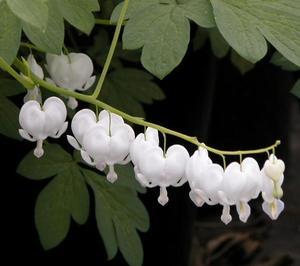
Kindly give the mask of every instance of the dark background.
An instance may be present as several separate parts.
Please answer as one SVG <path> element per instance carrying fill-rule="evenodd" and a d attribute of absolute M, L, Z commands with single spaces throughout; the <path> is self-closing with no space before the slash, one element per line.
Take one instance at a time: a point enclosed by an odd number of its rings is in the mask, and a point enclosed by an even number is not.
<path fill-rule="evenodd" d="M 271 221 L 261 210 L 261 198 L 251 203 L 253 214 L 246 225 L 239 222 L 232 207 L 233 222 L 226 227 L 220 220 L 221 207 L 204 207 L 197 209 L 190 200 L 188 194 L 189 190 L 188 185 L 170 190 L 170 202 L 163 208 L 157 202 L 158 189 L 148 190 L 147 195 L 140 195 L 150 214 L 151 227 L 147 233 L 141 235 L 144 244 L 145 256 L 144 265 L 192 266 L 213 265 L 300 265 L 300 244 L 299 237 L 300 223 L 299 202 L 300 126 L 299 103 L 289 92 L 295 80 L 295 74 L 286 72 L 268 63 L 270 57 L 257 64 L 254 70 L 242 76 L 227 58 L 220 60 L 214 57 L 207 43 L 202 50 L 195 52 L 190 49 L 181 65 L 163 81 L 157 81 L 167 94 L 167 99 L 146 107 L 148 120 L 197 137 L 209 145 L 228 150 L 251 149 L 272 145 L 278 138 L 282 140 L 282 144 L 277 151 L 278 156 L 286 162 L 287 168 L 284 186 L 286 209 L 277 221 Z M 34 206 L 37 195 L 47 182 L 33 182 L 15 174 L 15 170 L 20 160 L 33 147 L 30 143 L 14 141 L 0 136 L 2 157 L 1 166 L 1 219 L 3 223 L 1 227 L 1 240 L 2 244 L 0 261 L 2 265 L 12 265 L 19 262 L 30 265 L 52 265 L 58 263 L 72 264 L 82 262 L 86 265 L 126 265 L 120 254 L 111 262 L 106 262 L 106 254 L 97 230 L 93 214 L 91 214 L 86 225 L 80 227 L 73 223 L 69 235 L 61 245 L 50 251 L 44 252 L 40 244 L 34 225 Z M 184 143 L 191 155 L 196 148 L 191 145 Z M 266 158 L 266 154 L 256 157 L 261 165 Z M 168 143 L 180 142 L 180 140 L 170 137 Z M 212 156 L 215 161 L 221 163 L 220 158 Z M 226 160 L 239 160 L 233 157 Z"/>

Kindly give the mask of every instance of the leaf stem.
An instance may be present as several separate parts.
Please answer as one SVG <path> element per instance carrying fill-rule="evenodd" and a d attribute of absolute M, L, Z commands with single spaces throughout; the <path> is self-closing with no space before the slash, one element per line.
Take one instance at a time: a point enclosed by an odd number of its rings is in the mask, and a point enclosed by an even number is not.
<path fill-rule="evenodd" d="M 107 57 L 101 74 L 98 83 L 92 96 L 92 97 L 96 99 L 99 95 L 103 86 L 108 70 L 116 48 L 122 25 L 124 21 L 127 9 L 129 4 L 129 0 L 125 0 L 122 8 L 121 11 L 114 34 L 113 38 Z"/>
<path fill-rule="evenodd" d="M 95 23 L 101 25 L 111 26 L 115 26 L 116 25 L 115 23 L 111 23 L 111 21 L 107 19 L 95 19 Z M 122 26 L 124 26 L 126 22 L 124 20 L 122 23 Z"/>
<path fill-rule="evenodd" d="M 172 135 L 191 143 L 199 147 L 202 147 L 215 154 L 220 155 L 223 159 L 224 164 L 226 166 L 225 155 L 229 155 L 236 156 L 266 153 L 270 151 L 274 151 L 276 147 L 280 145 L 282 141 L 277 140 L 273 145 L 266 147 L 258 149 L 250 150 L 228 151 L 216 149 L 198 141 L 197 137 L 190 136 L 167 128 L 147 121 L 142 118 L 132 116 L 105 103 L 99 100 L 94 98 L 93 95 L 86 95 L 73 91 L 68 90 L 64 88 L 58 87 L 43 80 L 32 74 L 32 81 L 37 85 L 55 93 L 60 95 L 73 97 L 79 100 L 99 107 L 108 111 L 116 114 L 122 117 L 126 120 L 133 123 L 141 126 L 154 128 L 164 134 Z M 17 59 L 14 63 L 15 67 L 20 71 L 26 73 L 26 67 L 21 61 Z M 3 61 L 0 60 L 0 67 L 4 68 L 3 67 Z"/>
<path fill-rule="evenodd" d="M 46 51 L 44 51 L 36 46 L 35 45 L 24 42 L 21 42 L 20 45 L 21 47 L 25 47 L 33 50 L 37 50 L 36 51 L 44 53 Z"/>

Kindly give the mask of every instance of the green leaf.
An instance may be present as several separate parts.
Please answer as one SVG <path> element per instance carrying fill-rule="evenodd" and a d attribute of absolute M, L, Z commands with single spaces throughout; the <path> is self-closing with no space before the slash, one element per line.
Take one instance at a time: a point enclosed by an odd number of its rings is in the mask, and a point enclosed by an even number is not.
<path fill-rule="evenodd" d="M 4 58 L 7 63 L 11 64 L 15 58 L 18 51 L 20 45 L 21 33 L 21 23 L 19 19 L 11 12 L 7 5 L 5 1 L 1 1 L 0 4 L 0 56 Z"/>
<path fill-rule="evenodd" d="M 95 24 L 95 20 L 93 15 L 92 12 L 94 11 L 98 11 L 99 7 L 94 0 L 83 1 L 81 0 L 56 0 L 57 5 L 59 8 L 62 15 L 68 22 L 81 31 L 89 35 L 91 31 Z"/>
<path fill-rule="evenodd" d="M 112 215 L 110 207 L 103 193 L 97 192 L 99 191 L 95 188 L 94 192 L 95 196 L 95 213 L 97 224 L 98 229 L 104 243 L 108 258 L 108 260 L 110 260 L 116 256 L 118 249 L 118 245 L 116 237 L 116 234 L 113 221 L 112 219 Z"/>
<path fill-rule="evenodd" d="M 73 219 L 79 224 L 81 225 L 85 224 L 88 218 L 90 205 L 89 200 L 89 193 L 83 176 L 78 167 L 78 165 L 73 165 L 73 167 L 69 167 L 69 171 L 67 171 L 69 182 L 66 188 L 70 195 L 70 210 L 69 210 L 71 214 Z"/>
<path fill-rule="evenodd" d="M 243 75 L 250 71 L 251 70 L 255 67 L 255 65 L 246 60 L 238 54 L 233 50 L 232 49 L 231 56 L 231 61 L 233 65 L 237 67 L 237 68 L 240 72 Z"/>
<path fill-rule="evenodd" d="M 46 144 L 44 146 L 45 154 L 39 159 L 34 156 L 32 151 L 27 154 L 20 163 L 17 169 L 17 173 L 30 179 L 39 180 L 51 177 L 56 175 L 61 172 L 67 170 L 71 166 L 73 162 L 72 160 L 72 156 L 65 151 L 61 146 L 54 144 Z"/>
<path fill-rule="evenodd" d="M 299 71 L 300 69 L 300 67 L 294 64 L 288 60 L 278 52 L 275 52 L 272 57 L 271 59 L 271 63 L 277 66 L 281 67 L 282 70 L 291 71 Z"/>
<path fill-rule="evenodd" d="M 88 217 L 89 207 L 89 197 L 86 185 L 78 167 L 75 164 L 73 167 L 60 171 L 58 175 L 42 190 L 37 199 L 35 210 L 35 221 L 42 245 L 46 249 L 50 249 L 56 246 L 62 242 L 68 233 L 70 226 L 71 216 L 80 224 L 85 223 Z"/>
<path fill-rule="evenodd" d="M 104 85 L 103 96 L 108 103 L 132 115 L 144 117 L 145 115 L 143 108 L 142 103 L 150 104 L 153 103 L 153 100 L 161 100 L 165 98 L 164 94 L 160 88 L 153 82 L 153 77 L 144 71 L 131 68 L 118 68 L 110 73 Z"/>
<path fill-rule="evenodd" d="M 291 91 L 292 94 L 299 98 L 300 98 L 300 79 L 299 79 L 294 86 Z"/>
<path fill-rule="evenodd" d="M 6 0 L 7 3 L 12 12 L 22 20 L 27 23 L 28 23 L 33 26 L 40 28 L 41 30 L 45 30 L 47 25 L 48 19 L 48 0 L 28 0 L 24 1 L 16 0 Z"/>
<path fill-rule="evenodd" d="M 84 178 L 79 167 L 70 155 L 58 145 L 54 144 L 53 145 L 47 144 L 45 147 L 45 153 L 42 158 L 38 159 L 33 156 L 32 152 L 25 156 L 18 167 L 17 172 L 22 175 L 29 178 L 38 180 L 46 178 L 51 176 L 55 176 L 40 193 L 37 199 L 35 210 L 35 221 L 41 242 L 45 249 L 49 249 L 58 245 L 66 236 L 69 230 L 71 217 L 79 224 L 83 224 L 87 221 L 89 213 L 89 195 Z"/>
<path fill-rule="evenodd" d="M 208 0 L 184 0 L 186 1 L 181 1 L 182 4 L 180 6 L 184 11 L 185 16 L 200 26 L 207 28 L 216 27 L 211 4 Z"/>
<path fill-rule="evenodd" d="M 157 77 L 161 79 L 171 72 L 182 60 L 187 50 L 190 39 L 190 27 L 189 18 L 204 27 L 213 26 L 213 19 L 210 5 L 208 1 L 190 0 L 180 4 L 175 1 L 168 1 L 161 4 L 160 1 L 136 0 L 132 2 L 127 15 L 129 19 L 124 28 L 123 39 L 123 47 L 130 50 L 142 48 L 141 62 L 146 69 Z M 111 21 L 116 21 L 120 9 L 120 4 L 112 15 Z"/>
<path fill-rule="evenodd" d="M 41 28 L 33 26 L 31 24 L 24 22 L 23 25 L 23 29 L 29 40 L 44 51 L 49 53 L 53 53 L 60 54 L 61 52 L 64 41 L 64 25 L 63 18 L 60 13 L 56 5 L 55 1 L 52 0 L 48 2 L 49 4 L 49 17 L 47 26 L 44 31 Z"/>
<path fill-rule="evenodd" d="M 4 96 L 9 97 L 24 93 L 26 92 L 25 88 L 18 82 L 15 80 L 11 79 L 7 79 L 3 78 L 4 79 L 0 79 L 0 95 Z"/>
<path fill-rule="evenodd" d="M 56 246 L 62 242 L 66 236 L 69 230 L 70 226 L 70 214 L 68 210 L 69 208 L 69 201 L 66 194 L 64 190 L 65 188 L 67 179 L 62 174 L 54 179 L 42 190 L 37 199 L 35 210 L 35 223 L 39 234 L 40 240 L 45 250 L 46 249 L 50 249 Z"/>
<path fill-rule="evenodd" d="M 91 171 L 83 170 L 84 175 L 94 191 L 96 204 L 96 216 L 98 228 L 104 242 L 108 255 L 109 259 L 115 255 L 118 247 L 129 265 L 142 265 L 143 257 L 143 251 L 141 242 L 136 230 L 147 231 L 149 227 L 149 218 L 146 210 L 142 203 L 139 200 L 136 193 L 132 190 L 118 184 L 112 185 L 103 178 Z"/>
<path fill-rule="evenodd" d="M 151 5 L 159 3 L 159 1 L 157 0 L 130 0 L 129 3 L 129 5 L 127 11 L 125 15 L 125 19 L 129 19 L 130 18 L 151 6 Z M 116 6 L 113 11 L 111 15 L 110 22 L 116 24 L 120 15 L 121 10 L 123 6 L 123 2 L 122 2 Z"/>
<path fill-rule="evenodd" d="M 292 0 L 252 0 L 246 1 L 224 0 L 211 0 L 217 25 L 220 31 L 226 40 L 236 51 L 240 55 L 250 62 L 255 63 L 265 56 L 267 49 L 267 44 L 266 39 L 281 53 L 289 60 L 295 64 L 300 65 L 300 2 Z"/>
<path fill-rule="evenodd" d="M 6 136 L 14 139 L 21 140 L 21 138 L 18 132 L 19 126 L 18 118 L 19 114 L 19 108 L 12 102 L 0 93 L 0 133 Z"/>
<path fill-rule="evenodd" d="M 115 224 L 117 239 L 121 253 L 129 265 L 134 266 L 139 266 L 143 264 L 143 249 L 141 241 L 136 231 L 136 230 L 131 226 L 130 221 L 126 220 L 123 220 L 121 215 L 121 217 L 116 218 L 114 222 Z"/>

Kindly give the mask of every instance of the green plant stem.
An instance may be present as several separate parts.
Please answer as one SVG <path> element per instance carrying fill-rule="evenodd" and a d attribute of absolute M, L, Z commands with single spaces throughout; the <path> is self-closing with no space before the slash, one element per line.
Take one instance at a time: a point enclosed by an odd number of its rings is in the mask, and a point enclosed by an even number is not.
<path fill-rule="evenodd" d="M 116 48 L 121 29 L 122 25 L 124 21 L 127 9 L 129 4 L 129 0 L 125 0 L 119 16 L 116 28 L 114 34 L 113 38 L 107 57 L 101 74 L 98 83 L 92 96 L 92 97 L 96 99 L 99 95 L 103 86 L 112 59 Z"/>
<path fill-rule="evenodd" d="M 0 65 L 3 70 L 7 72 L 13 77 L 27 89 L 33 89 L 35 85 L 33 81 L 27 77 L 25 76 L 23 76 L 16 72 L 0 55 Z M 25 71 L 23 72 L 26 73 L 26 67 L 24 66 Z"/>
<path fill-rule="evenodd" d="M 142 126 L 154 128 L 161 132 L 161 133 L 175 136 L 186 141 L 194 144 L 199 147 L 202 147 L 213 153 L 220 155 L 223 159 L 225 165 L 226 163 L 224 155 L 245 155 L 265 153 L 273 150 L 282 143 L 278 140 L 272 145 L 268 147 L 252 150 L 230 151 L 221 150 L 213 148 L 208 146 L 203 143 L 200 143 L 196 137 L 189 136 L 175 131 L 159 125 L 146 121 L 142 118 L 135 117 L 130 115 L 115 108 L 95 98 L 91 95 L 86 95 L 63 88 L 58 87 L 43 80 L 31 73 L 32 81 L 37 85 L 59 95 L 73 97 L 79 100 L 93 105 L 99 107 L 108 111 L 116 114 L 122 117 L 126 120 L 135 124 Z M 20 72 L 26 73 L 26 66 L 18 59 L 14 61 L 14 65 Z M 8 73 L 12 74 L 11 67 L 4 60 L 0 60 L 0 67 L 5 70 L 9 69 Z"/>
<path fill-rule="evenodd" d="M 95 19 L 95 23 L 101 25 L 113 26 L 117 25 L 115 23 L 111 23 L 110 20 L 106 19 Z M 124 20 L 122 23 L 122 26 L 124 26 L 126 22 Z"/>
<path fill-rule="evenodd" d="M 36 51 L 44 53 L 45 52 L 41 49 L 32 44 L 27 43 L 25 42 L 21 42 L 20 45 L 21 47 L 25 47 L 33 50 L 37 50 Z"/>

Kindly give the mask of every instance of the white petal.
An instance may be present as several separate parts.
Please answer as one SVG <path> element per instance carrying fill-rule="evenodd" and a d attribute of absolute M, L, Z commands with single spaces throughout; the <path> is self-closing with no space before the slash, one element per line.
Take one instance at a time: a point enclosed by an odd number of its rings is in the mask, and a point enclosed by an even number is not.
<path fill-rule="evenodd" d="M 110 152 L 110 148 L 109 144 L 110 138 L 106 133 L 104 129 L 100 126 L 98 125 L 93 127 L 87 132 L 86 132 L 83 138 L 83 142 L 82 145 L 85 151 L 96 161 L 102 161 L 104 157 L 108 156 L 109 152 Z"/>
<path fill-rule="evenodd" d="M 159 137 L 158 130 L 150 127 L 149 126 L 146 130 L 145 134 L 146 140 L 151 142 L 152 143 L 156 145 L 159 145 Z"/>
<path fill-rule="evenodd" d="M 71 126 L 73 134 L 80 144 L 82 144 L 83 140 L 84 134 L 90 130 L 90 128 L 91 128 L 96 125 L 96 121 L 97 119 L 95 114 L 92 110 L 88 109 L 83 109 L 81 110 L 75 114 L 72 120 Z"/>
<path fill-rule="evenodd" d="M 67 103 L 68 107 L 72 110 L 76 109 L 78 106 L 78 101 L 73 97 L 68 97 L 68 101 Z"/>
<path fill-rule="evenodd" d="M 140 173 L 136 170 L 136 166 L 134 169 L 135 169 L 135 175 L 136 179 L 140 184 L 142 187 L 147 187 L 149 183 L 145 176 Z"/>
<path fill-rule="evenodd" d="M 42 157 L 44 153 L 43 146 L 43 140 L 38 140 L 37 143 L 37 145 L 35 149 L 34 150 L 34 155 L 38 158 Z"/>
<path fill-rule="evenodd" d="M 237 202 L 240 198 L 245 187 L 247 180 L 246 174 L 241 171 L 241 167 L 238 163 L 234 162 L 230 164 L 229 164 L 227 168 L 225 169 L 222 187 L 222 189 L 225 193 L 228 199 L 231 201 Z"/>
<path fill-rule="evenodd" d="M 190 198 L 194 203 L 197 207 L 202 207 L 205 202 L 205 201 L 201 196 L 201 194 L 199 190 L 197 189 L 193 190 L 191 190 L 189 194 Z"/>
<path fill-rule="evenodd" d="M 69 70 L 70 84 L 73 89 L 82 88 L 83 88 L 90 78 L 93 72 L 94 66 L 93 68 L 93 63 L 89 56 L 85 54 L 81 53 L 69 53 L 69 59 L 71 62 L 69 65 Z"/>
<path fill-rule="evenodd" d="M 44 75 L 43 70 L 39 64 L 38 65 L 33 55 L 31 54 L 30 54 L 27 59 L 30 69 L 32 72 L 34 74 L 41 79 L 44 79 Z"/>
<path fill-rule="evenodd" d="M 19 114 L 19 122 L 22 128 L 35 139 L 44 139 L 47 137 L 47 133 L 44 132 L 45 121 L 46 119 L 45 113 L 41 110 L 41 108 L 40 104 L 36 101 L 27 101 L 22 107 Z"/>
<path fill-rule="evenodd" d="M 97 161 L 95 166 L 96 168 L 97 169 L 101 171 L 104 171 L 106 167 L 106 163 L 103 161 Z"/>
<path fill-rule="evenodd" d="M 118 178 L 118 176 L 114 169 L 114 165 L 109 165 L 109 171 L 106 177 L 107 177 L 107 180 L 112 183 L 114 183 Z"/>
<path fill-rule="evenodd" d="M 67 135 L 67 139 L 69 143 L 73 148 L 77 150 L 81 150 L 81 148 L 79 144 L 76 139 L 72 136 L 71 135 Z"/>
<path fill-rule="evenodd" d="M 46 57 L 47 65 L 47 69 L 53 81 L 59 86 L 65 88 L 72 89 L 76 89 L 71 87 L 71 80 L 72 78 L 70 73 L 71 73 L 70 65 L 68 56 L 67 56 L 63 54 L 59 55 L 47 54 Z"/>
<path fill-rule="evenodd" d="M 102 110 L 99 115 L 99 119 L 98 124 L 99 124 L 104 127 L 108 135 L 109 133 L 110 132 L 113 136 L 115 132 L 120 127 L 124 126 L 124 121 L 122 117 L 113 113 L 109 112 L 105 110 Z"/>
<path fill-rule="evenodd" d="M 284 202 L 283 202 L 280 200 L 273 199 L 275 200 L 271 203 L 265 201 L 264 203 L 263 201 L 262 207 L 264 211 L 272 220 L 275 220 L 279 217 L 280 213 L 284 210 Z"/>
<path fill-rule="evenodd" d="M 37 140 L 29 135 L 25 130 L 21 129 L 19 129 L 19 132 L 20 136 L 29 141 L 33 142 L 37 141 Z"/>
<path fill-rule="evenodd" d="M 158 198 L 158 202 L 163 206 L 168 203 L 169 200 L 167 190 L 165 187 L 160 187 L 160 194 Z"/>
<path fill-rule="evenodd" d="M 179 145 L 174 145 L 170 147 L 169 148 L 166 153 L 166 158 L 165 162 L 164 171 L 166 179 L 165 181 L 165 185 L 176 185 L 176 184 L 179 180 L 185 176 L 185 171 L 187 160 L 189 159 L 189 155 L 187 151 L 183 146 Z"/>
<path fill-rule="evenodd" d="M 272 154 L 268 160 L 265 163 L 263 168 L 265 173 L 268 177 L 272 179 L 276 182 L 278 182 L 280 178 L 283 174 L 285 169 L 285 165 L 283 161 L 276 158 L 276 156 Z"/>
<path fill-rule="evenodd" d="M 84 91 L 88 90 L 94 83 L 96 79 L 96 76 L 91 76 L 93 77 L 90 77 L 86 83 L 83 88 L 82 88 L 78 90 Z"/>
<path fill-rule="evenodd" d="M 237 211 L 239 215 L 239 219 L 243 222 L 246 223 L 251 213 L 251 209 L 248 203 L 244 202 L 238 202 L 236 206 Z"/>
<path fill-rule="evenodd" d="M 88 164 L 92 166 L 95 166 L 95 164 L 92 160 L 88 153 L 86 151 L 82 150 L 80 150 L 82 159 Z"/>
<path fill-rule="evenodd" d="M 222 213 L 221 218 L 222 222 L 226 224 L 226 225 L 230 223 L 232 219 L 232 216 L 230 214 L 230 206 L 226 205 L 225 206 L 224 204 Z"/>
<path fill-rule="evenodd" d="M 156 184 L 160 184 L 162 181 L 162 177 L 164 172 L 165 160 L 163 156 L 163 152 L 161 148 L 159 147 L 153 147 L 144 154 L 144 156 L 139 159 L 139 168 L 142 174 L 148 178 L 149 182 L 155 183 Z"/>
<path fill-rule="evenodd" d="M 56 135 L 50 137 L 56 138 L 60 138 L 63 133 L 65 133 L 66 129 L 67 131 L 68 126 L 68 122 L 65 122 L 62 127 L 56 134 Z"/>

